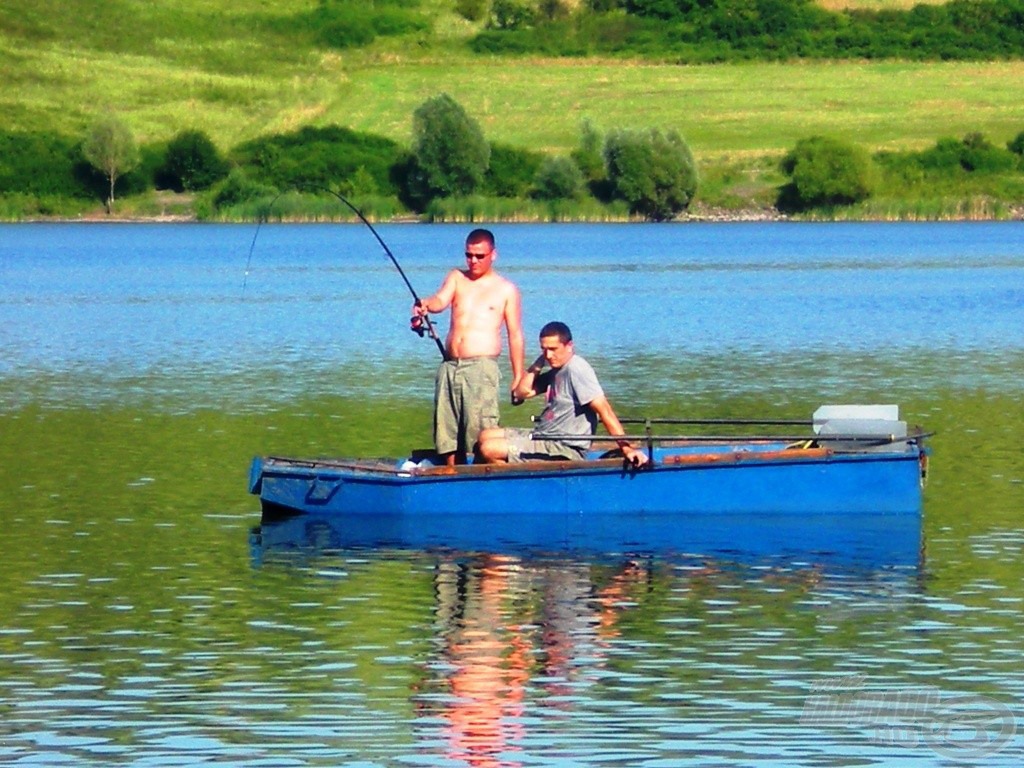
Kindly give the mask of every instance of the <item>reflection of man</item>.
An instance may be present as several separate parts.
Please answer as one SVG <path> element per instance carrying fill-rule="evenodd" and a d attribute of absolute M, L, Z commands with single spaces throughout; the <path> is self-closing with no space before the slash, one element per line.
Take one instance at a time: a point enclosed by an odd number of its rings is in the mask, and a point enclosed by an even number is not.
<path fill-rule="evenodd" d="M 511 768 L 522 764 L 508 760 L 523 735 L 524 698 L 533 660 L 528 642 L 512 617 L 507 615 L 503 606 L 524 590 L 517 582 L 520 570 L 516 560 L 495 555 L 484 555 L 479 563 L 464 573 L 465 584 L 452 583 L 438 584 L 438 599 L 442 596 L 442 586 L 455 589 L 450 599 L 461 603 L 445 625 L 444 666 L 451 694 L 446 700 L 440 713 L 447 722 L 448 748 L 445 755 L 449 760 L 479 768 Z"/>
<path fill-rule="evenodd" d="M 546 395 L 546 406 L 539 419 L 539 426 L 532 430 L 504 428 L 487 428 L 480 433 L 480 454 L 488 462 L 516 462 L 532 459 L 583 459 L 591 443 L 589 439 L 573 440 L 572 435 L 584 437 L 594 434 L 598 418 L 612 437 L 626 434 L 605 395 L 591 366 L 582 356 L 575 354 L 571 331 L 563 322 L 549 322 L 540 331 L 541 355 L 527 369 L 514 393 L 517 398 L 526 399 L 542 393 Z M 616 441 L 627 459 L 637 467 L 649 461 L 646 454 L 633 448 L 626 439 Z M 546 363 L 551 368 L 542 373 Z"/>
<path fill-rule="evenodd" d="M 500 375 L 497 359 L 502 349 L 501 329 L 504 324 L 507 333 L 512 374 L 511 392 L 515 392 L 523 373 L 524 344 L 521 323 L 521 298 L 517 287 L 492 268 L 497 256 L 493 234 L 484 228 L 469 232 L 465 247 L 466 269 L 451 271 L 435 294 L 417 303 L 413 308 L 414 318 L 451 308 L 451 322 L 445 342 L 446 359 L 438 369 L 435 387 L 434 439 L 437 453 L 445 457 L 447 464 L 465 463 L 467 453 L 473 450 L 481 429 L 498 425 L 498 390 Z"/>

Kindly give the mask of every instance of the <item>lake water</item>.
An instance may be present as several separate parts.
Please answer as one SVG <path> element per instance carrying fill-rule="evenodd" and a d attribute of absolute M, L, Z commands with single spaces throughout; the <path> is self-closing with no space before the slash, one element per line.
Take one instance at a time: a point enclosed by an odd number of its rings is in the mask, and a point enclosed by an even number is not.
<path fill-rule="evenodd" d="M 258 501 L 245 493 L 249 459 L 255 454 L 392 455 L 429 443 L 434 345 L 407 331 L 411 297 L 394 266 L 365 227 L 353 225 L 0 225 L 0 765 L 521 766 L 890 766 L 1019 765 L 1024 757 L 1024 529 L 1024 412 L 1024 223 L 926 224 L 497 225 L 499 268 L 522 287 L 529 354 L 544 321 L 564 319 L 621 415 L 806 418 L 822 402 L 899 403 L 904 419 L 936 432 L 923 514 L 924 555 L 909 566 L 700 551 L 676 558 L 608 556 L 518 557 L 489 553 L 340 550 L 315 536 L 282 544 L 261 527 Z M 422 296 L 460 263 L 465 226 L 382 225 L 377 228 Z M 527 424 L 529 407 L 504 412 L 506 424 Z"/>

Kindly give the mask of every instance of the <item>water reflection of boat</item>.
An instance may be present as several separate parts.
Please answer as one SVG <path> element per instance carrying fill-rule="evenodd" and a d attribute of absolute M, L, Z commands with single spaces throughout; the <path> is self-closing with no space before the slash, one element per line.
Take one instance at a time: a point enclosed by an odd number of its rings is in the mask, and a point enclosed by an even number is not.
<path fill-rule="evenodd" d="M 576 538 L 547 539 L 534 533 L 540 529 L 524 514 L 523 535 L 496 537 L 485 520 L 479 527 L 457 527 L 442 534 L 436 530 L 410 530 L 400 537 L 376 528 L 355 533 L 339 515 L 310 514 L 276 518 L 264 517 L 251 534 L 254 561 L 273 553 L 321 553 L 342 550 L 387 548 L 441 552 L 485 552 L 526 556 L 551 554 L 652 556 L 670 559 L 679 556 L 706 555 L 741 561 L 770 559 L 863 566 L 918 565 L 921 557 L 922 541 L 919 517 L 912 515 L 803 514 L 773 515 L 770 519 L 753 515 L 731 515 L 718 517 L 675 515 L 668 521 L 639 516 L 627 531 L 621 526 L 598 527 Z"/>
<path fill-rule="evenodd" d="M 260 496 L 265 523 L 280 518 L 282 523 L 267 528 L 265 536 L 303 539 L 308 528 L 327 525 L 332 546 L 442 548 L 484 551 L 698 552 L 733 551 L 757 554 L 832 553 L 907 563 L 916 559 L 920 541 L 921 487 L 925 461 L 924 432 L 909 433 L 892 406 L 844 406 L 816 412 L 810 437 L 679 439 L 646 437 L 653 467 L 637 471 L 623 466 L 621 459 L 602 457 L 596 447 L 587 461 L 530 462 L 513 465 L 422 466 L 411 461 L 256 458 L 251 471 L 250 491 Z"/>

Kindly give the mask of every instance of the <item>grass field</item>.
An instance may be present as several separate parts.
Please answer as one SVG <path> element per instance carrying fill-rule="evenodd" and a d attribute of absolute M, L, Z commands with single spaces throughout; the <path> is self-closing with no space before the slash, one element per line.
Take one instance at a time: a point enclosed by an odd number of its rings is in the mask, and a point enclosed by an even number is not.
<path fill-rule="evenodd" d="M 283 63 L 271 73 L 220 73 L 200 70 L 153 56 L 127 56 L 96 51 L 70 51 L 55 47 L 4 55 L 8 86 L 0 97 L 3 128 L 55 131 L 78 136 L 96 116 L 111 111 L 123 116 L 141 141 L 165 139 L 186 128 L 201 128 L 225 148 L 261 134 L 295 129 L 304 125 L 336 124 L 408 141 L 413 110 L 430 96 L 447 91 L 476 118 L 490 140 L 562 153 L 576 144 L 582 120 L 591 119 L 599 128 L 654 127 L 678 129 L 699 156 L 779 153 L 803 136 L 819 133 L 841 135 L 871 148 L 913 148 L 976 130 L 1002 143 L 1024 130 L 1024 101 L 1020 97 L 1024 62 L 956 63 L 848 62 L 719 65 L 691 67 L 585 60 L 500 60 L 463 57 L 428 58 L 322 55 L 304 65 Z"/>

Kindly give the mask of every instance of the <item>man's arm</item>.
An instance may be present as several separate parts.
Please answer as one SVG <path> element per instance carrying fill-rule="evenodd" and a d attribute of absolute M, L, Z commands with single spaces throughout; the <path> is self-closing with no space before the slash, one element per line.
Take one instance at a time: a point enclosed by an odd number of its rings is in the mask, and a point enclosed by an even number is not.
<path fill-rule="evenodd" d="M 544 355 L 542 354 L 524 371 L 517 387 L 513 392 L 513 396 L 520 401 L 536 396 L 539 392 L 537 385 L 537 377 L 541 374 L 546 362 Z"/>
<path fill-rule="evenodd" d="M 521 295 L 517 288 L 512 284 L 511 293 L 505 305 L 505 321 L 508 338 L 510 363 L 512 374 L 511 390 L 514 397 L 524 374 L 523 370 L 525 351 L 525 345 L 521 317 Z"/>
<path fill-rule="evenodd" d="M 413 305 L 412 311 L 414 315 L 421 316 L 428 313 L 440 313 L 450 306 L 454 298 L 458 271 L 454 270 L 447 275 L 437 292 Z"/>
<path fill-rule="evenodd" d="M 588 405 L 597 415 L 611 436 L 623 436 L 625 432 L 609 401 L 603 395 L 592 400 Z M 626 459 L 636 466 L 642 465 L 649 460 L 645 453 L 634 448 L 627 440 L 616 440 L 618 445 L 622 450 Z"/>

